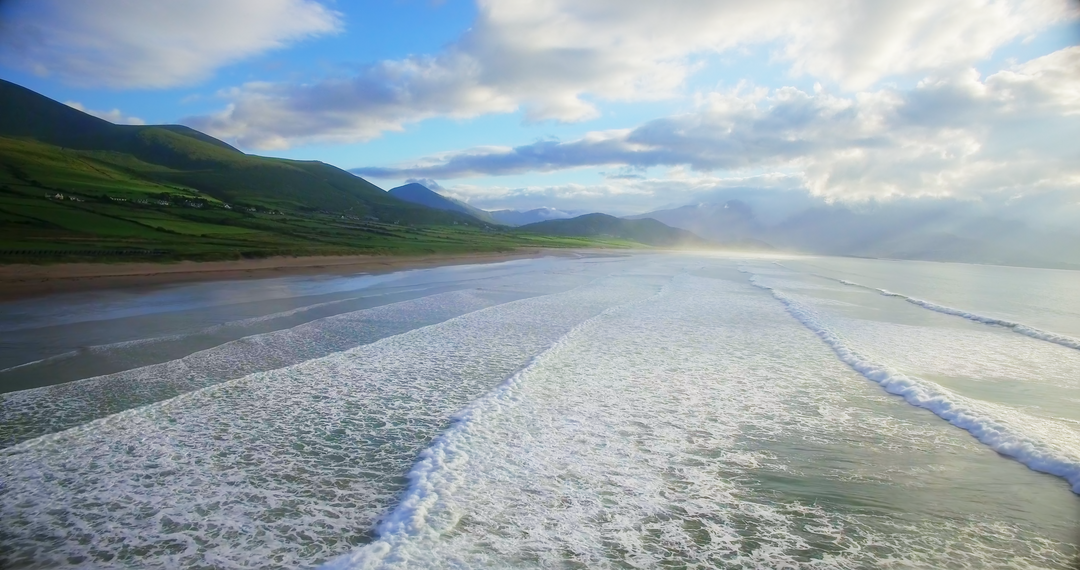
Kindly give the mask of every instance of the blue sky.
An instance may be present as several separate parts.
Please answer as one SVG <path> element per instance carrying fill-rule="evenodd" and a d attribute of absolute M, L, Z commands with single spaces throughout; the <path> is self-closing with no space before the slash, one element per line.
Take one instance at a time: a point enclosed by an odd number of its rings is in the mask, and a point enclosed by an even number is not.
<path fill-rule="evenodd" d="M 1080 204 L 1080 162 L 1074 141 L 1080 130 L 1080 57 L 1077 3 L 1067 0 L 929 0 L 796 2 L 789 0 L 684 0 L 662 4 L 640 0 L 448 0 L 337 1 L 297 0 L 84 0 L 15 0 L 0 4 L 0 76 L 113 121 L 188 124 L 258 154 L 325 161 L 355 172 L 386 188 L 414 179 L 434 179 L 443 191 L 485 208 L 559 207 L 625 214 L 706 200 L 727 188 L 759 188 L 762 193 L 795 190 L 830 201 L 954 198 L 997 204 L 1035 202 L 1076 209 Z"/>

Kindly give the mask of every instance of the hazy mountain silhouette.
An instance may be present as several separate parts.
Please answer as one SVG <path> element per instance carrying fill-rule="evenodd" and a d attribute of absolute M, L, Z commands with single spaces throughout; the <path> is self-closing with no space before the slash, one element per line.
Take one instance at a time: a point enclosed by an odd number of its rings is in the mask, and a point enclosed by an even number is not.
<path fill-rule="evenodd" d="M 499 222 L 487 212 L 471 206 L 463 202 L 439 194 L 419 183 L 414 182 L 388 190 L 389 194 L 398 199 L 436 209 L 457 212 L 469 215 L 480 221 L 491 224 L 499 224 Z"/>
<path fill-rule="evenodd" d="M 490 211 L 489 214 L 501 223 L 510 226 L 520 226 L 533 223 L 550 220 L 571 218 L 582 214 L 579 212 L 569 212 L 546 207 L 525 211 L 511 210 L 509 209 Z"/>
<path fill-rule="evenodd" d="M 691 231 L 707 239 L 723 241 L 758 239 L 785 250 L 816 254 L 1051 267 L 1080 268 L 1080 236 L 1061 232 L 1045 231 L 1020 221 L 1004 219 L 965 203 L 948 200 L 913 200 L 870 204 L 858 207 L 835 203 L 812 204 L 778 218 L 774 213 L 761 211 L 745 201 L 737 199 L 661 210 L 630 217 L 634 219 L 652 218 L 669 225 Z M 769 207 L 766 200 L 762 209 Z"/>

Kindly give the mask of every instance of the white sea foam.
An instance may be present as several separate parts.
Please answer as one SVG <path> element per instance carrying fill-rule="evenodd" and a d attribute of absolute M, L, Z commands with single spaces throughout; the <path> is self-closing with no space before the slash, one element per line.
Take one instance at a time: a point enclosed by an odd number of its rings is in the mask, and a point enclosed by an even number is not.
<path fill-rule="evenodd" d="M 507 300 L 504 294 L 473 290 L 439 294 L 341 314 L 312 321 L 291 328 L 243 337 L 174 360 L 87 379 L 0 395 L 0 447 L 73 427 L 92 420 L 173 397 L 183 393 L 257 372 L 280 368 L 374 341 L 380 338 L 451 318 Z"/>
<path fill-rule="evenodd" d="M 859 307 L 856 304 L 836 299 L 802 294 L 788 293 L 802 303 L 819 306 L 838 307 Z M 770 280 L 771 281 L 764 282 L 773 287 L 781 287 L 787 290 L 788 288 L 782 283 Z"/>
<path fill-rule="evenodd" d="M 990 417 L 985 410 L 985 406 L 951 392 L 932 382 L 906 375 L 869 360 L 850 348 L 849 343 L 823 323 L 819 316 L 811 309 L 799 303 L 783 292 L 764 284 L 752 274 L 749 281 L 758 287 L 769 290 L 773 296 L 783 303 L 791 314 L 826 343 L 841 360 L 868 379 L 877 383 L 890 393 L 903 397 L 908 403 L 931 411 L 948 422 L 969 432 L 978 440 L 1001 454 L 1015 459 L 1033 470 L 1058 476 L 1068 481 L 1074 492 L 1080 494 L 1080 456 L 1050 442 L 1031 438 L 1015 425 L 1009 425 L 1001 419 Z"/>
<path fill-rule="evenodd" d="M 441 290 L 451 289 L 464 290 L 478 286 L 482 289 L 491 279 L 461 277 L 456 280 L 396 287 L 391 292 L 371 293 L 307 305 L 273 313 L 217 323 L 195 330 L 180 333 L 87 346 L 1 369 L 0 374 L 50 364 L 88 355 L 114 356 L 136 349 L 141 353 L 157 345 L 182 342 L 199 337 L 210 337 L 241 338 L 253 335 L 243 332 L 260 324 L 277 320 L 288 319 L 305 313 L 370 299 L 406 294 L 418 297 L 436 294 Z M 588 280 L 580 268 L 569 267 L 555 270 L 545 270 L 543 280 L 516 275 L 500 276 L 498 288 L 502 292 L 521 291 L 520 297 L 552 293 L 571 288 Z M 368 287 L 412 273 L 420 273 L 421 269 L 365 278 Z M 471 266 L 452 266 L 442 270 L 467 269 Z M 346 307 L 344 312 L 355 312 Z"/>
<path fill-rule="evenodd" d="M 1070 351 L 1051 343 L 1037 342 L 1023 336 L 989 327 L 971 326 L 944 326 L 919 320 L 917 324 L 874 319 L 873 314 L 858 310 L 835 311 L 828 305 L 815 303 L 813 298 L 796 295 L 783 291 L 801 304 L 820 308 L 819 313 L 826 325 L 846 338 L 852 348 L 871 359 L 940 383 L 965 395 L 971 390 L 982 398 L 1018 405 L 1031 404 L 1050 409 L 1060 403 L 1060 399 L 1071 394 L 1080 395 L 1080 351 Z"/>
<path fill-rule="evenodd" d="M 467 438 L 489 415 L 499 414 L 504 406 L 513 405 L 515 390 L 531 371 L 558 355 L 561 349 L 581 335 L 596 321 L 616 310 L 626 310 L 631 304 L 613 307 L 577 325 L 545 351 L 534 357 L 527 365 L 489 393 L 453 416 L 454 424 L 427 448 L 409 474 L 410 485 L 394 510 L 381 521 L 376 531 L 379 540 L 351 554 L 327 563 L 321 567 L 331 570 L 372 567 L 387 563 L 407 562 L 407 559 L 388 558 L 397 543 L 418 536 L 437 537 L 455 524 L 457 520 L 438 520 L 438 516 L 432 516 L 447 496 L 451 496 L 463 480 L 463 468 L 469 458 Z M 657 295 L 663 296 L 665 287 Z"/>
<path fill-rule="evenodd" d="M 467 568 L 590 567 L 860 568 L 873 566 L 1066 568 L 1076 550 L 1053 523 L 1073 516 L 1059 481 L 997 458 L 967 434 L 890 396 L 853 371 L 777 301 L 741 281 L 678 275 L 660 297 L 655 293 L 681 263 L 635 263 L 630 271 L 563 293 L 504 303 L 277 370 L 252 374 L 0 450 L 0 518 L 4 524 L 0 562 L 40 567 L 165 567 L 264 568 L 307 567 L 356 550 L 383 529 L 392 539 L 371 562 L 378 566 Z M 437 296 L 418 303 L 407 318 L 447 310 Z M 1025 487 L 1024 495 L 997 492 L 1002 483 Z M 420 490 L 410 508 L 395 505 Z"/>
<path fill-rule="evenodd" d="M 444 292 L 311 320 L 293 327 L 259 334 L 249 334 L 175 359 L 75 381 L 0 395 L 0 448 L 41 435 L 58 431 L 131 408 L 170 398 L 182 393 L 256 372 L 279 368 L 344 350 L 418 327 L 441 321 L 502 302 L 571 289 L 596 278 L 580 272 L 547 276 L 538 284 L 534 273 L 525 272 L 488 283 L 490 287 Z M 156 343 L 156 338 L 145 341 L 128 341 L 132 347 L 142 342 Z M 244 333 L 245 327 L 241 326 L 229 334 Z M 275 319 L 275 314 L 255 319 Z M 218 327 L 234 326 L 233 322 Z"/>
<path fill-rule="evenodd" d="M 885 296 L 901 298 L 910 303 L 933 311 L 949 315 L 956 316 L 980 323 L 1007 328 L 1028 337 L 1053 343 L 1069 348 L 1080 350 L 1080 339 L 1073 338 L 1065 335 L 1043 330 L 1021 323 L 982 315 L 942 305 L 880 288 L 868 286 L 842 279 L 835 279 L 841 283 L 847 285 L 876 291 Z"/>
<path fill-rule="evenodd" d="M 187 285 L 178 296 L 175 290 L 167 290 L 146 295 L 102 299 L 91 295 L 82 300 L 75 300 L 73 296 L 67 296 L 55 305 L 43 304 L 33 299 L 14 302 L 5 307 L 9 313 L 7 319 L 0 320 L 0 333 L 28 329 L 67 325 L 120 318 L 137 317 L 195 309 L 211 309 L 231 304 L 236 297 L 220 293 L 239 290 L 249 294 L 255 292 L 256 300 L 265 301 L 281 300 L 281 294 L 265 293 L 273 289 L 243 291 L 247 286 L 234 282 L 220 282 Z M 330 283 L 295 283 L 289 289 L 289 296 L 294 298 L 308 294 L 322 294 L 358 292 L 383 283 L 399 279 L 412 272 L 419 272 L 424 270 L 411 270 L 379 275 L 360 275 L 339 279 L 336 287 Z"/>
<path fill-rule="evenodd" d="M 1011 563 L 1021 567 L 1061 566 L 1069 549 L 1017 526 L 992 520 L 940 517 L 934 505 L 918 520 L 877 514 L 909 506 L 910 497 L 896 492 L 899 474 L 892 466 L 926 465 L 926 471 L 948 469 L 924 458 L 927 448 L 980 457 L 979 444 L 943 422 L 898 419 L 885 413 L 893 404 L 878 405 L 879 392 L 850 372 L 778 304 L 732 282 L 680 276 L 664 296 L 637 306 L 613 310 L 584 324 L 500 388 L 470 407 L 414 467 L 412 489 L 380 528 L 380 540 L 327 564 L 326 568 L 613 568 L 666 566 L 744 568 L 872 567 L 884 560 L 901 567 L 994 567 L 995 548 L 1012 552 Z M 961 459 L 958 486 L 986 478 L 981 470 L 967 469 Z M 849 508 L 868 493 L 884 508 L 868 512 Z M 760 350 L 768 342 L 784 350 Z"/>
<path fill-rule="evenodd" d="M 198 330 L 189 332 L 141 339 L 136 339 L 98 345 L 93 345 L 57 354 L 44 358 L 0 369 L 0 373 L 7 372 L 31 366 L 65 360 L 88 353 L 107 353 L 125 349 L 137 348 L 159 343 L 170 342 L 201 335 L 208 335 L 230 328 L 241 328 L 260 323 L 292 316 L 316 309 L 332 306 L 357 300 L 358 297 L 313 304 L 275 313 L 220 323 Z"/>
<path fill-rule="evenodd" d="M 350 550 L 392 502 L 413 460 L 445 427 L 451 415 L 505 379 L 579 323 L 612 306 L 656 293 L 657 279 L 612 280 L 568 292 L 496 305 L 318 359 L 225 382 L 0 450 L 0 517 L 5 523 L 5 560 L 28 560 L 39 566 L 147 567 L 292 567 L 308 565 Z M 63 503 L 63 510 L 45 508 Z"/>
<path fill-rule="evenodd" d="M 73 351 L 36 360 L 26 362 L 16 365 L 1 369 L 0 368 L 0 373 L 11 371 L 39 364 L 50 360 L 68 358 L 66 357 L 74 356 L 78 352 Z"/>

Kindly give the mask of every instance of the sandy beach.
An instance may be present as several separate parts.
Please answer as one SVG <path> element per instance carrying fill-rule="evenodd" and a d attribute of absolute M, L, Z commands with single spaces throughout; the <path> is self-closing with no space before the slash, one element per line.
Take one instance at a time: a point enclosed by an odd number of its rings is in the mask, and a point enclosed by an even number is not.
<path fill-rule="evenodd" d="M 80 263 L 45 265 L 20 264 L 0 265 L 0 302 L 59 293 L 103 289 L 152 286 L 194 282 L 280 277 L 296 275 L 345 275 L 359 273 L 379 273 L 434 266 L 489 263 L 546 256 L 574 256 L 599 253 L 599 250 L 576 250 L 535 248 L 503 253 L 438 254 L 418 256 L 362 255 L 346 256 L 276 257 L 262 259 L 203 262 L 149 263 Z"/>

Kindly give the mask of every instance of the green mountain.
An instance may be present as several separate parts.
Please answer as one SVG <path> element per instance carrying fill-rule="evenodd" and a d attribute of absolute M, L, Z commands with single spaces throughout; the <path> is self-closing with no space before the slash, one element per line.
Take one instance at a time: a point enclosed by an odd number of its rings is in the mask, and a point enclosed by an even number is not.
<path fill-rule="evenodd" d="M 486 211 L 476 208 L 458 200 L 441 195 L 416 182 L 390 189 L 388 193 L 396 198 L 409 202 L 441 210 L 453 211 L 465 214 L 489 224 L 500 225 L 499 221 Z"/>
<path fill-rule="evenodd" d="M 526 225 L 516 228 L 520 231 L 546 235 L 605 238 L 612 238 L 630 241 L 653 246 L 668 247 L 691 246 L 708 246 L 713 244 L 688 231 L 673 228 L 653 219 L 628 220 L 600 213 L 594 213 L 568 219 L 550 220 Z"/>
<path fill-rule="evenodd" d="M 365 253 L 419 253 L 510 250 L 521 246 L 582 246 L 586 241 L 518 235 L 488 228 L 466 213 L 430 208 L 398 199 L 353 174 L 321 162 L 278 159 L 250 155 L 201 132 L 178 125 L 136 126 L 114 125 L 12 83 L 0 80 L 0 262 L 27 262 L 128 259 L 215 259 L 248 256 Z"/>
<path fill-rule="evenodd" d="M 420 223 L 450 223 L 464 219 L 401 202 L 361 178 L 321 162 L 287 160 L 248 155 L 215 138 L 181 125 L 143 126 L 116 125 L 84 113 L 9 82 L 0 80 L 0 101 L 4 101 L 0 119 L 0 136 L 6 139 L 0 158 L 17 180 L 30 177 L 43 183 L 48 179 L 63 181 L 69 190 L 100 194 L 105 189 L 129 198 L 139 198 L 138 193 L 163 193 L 201 194 L 222 202 L 279 210 L 320 210 Z M 133 180 L 121 189 L 111 182 L 118 179 L 118 175 Z M 42 158 L 51 159 L 46 173 L 37 168 Z"/>

